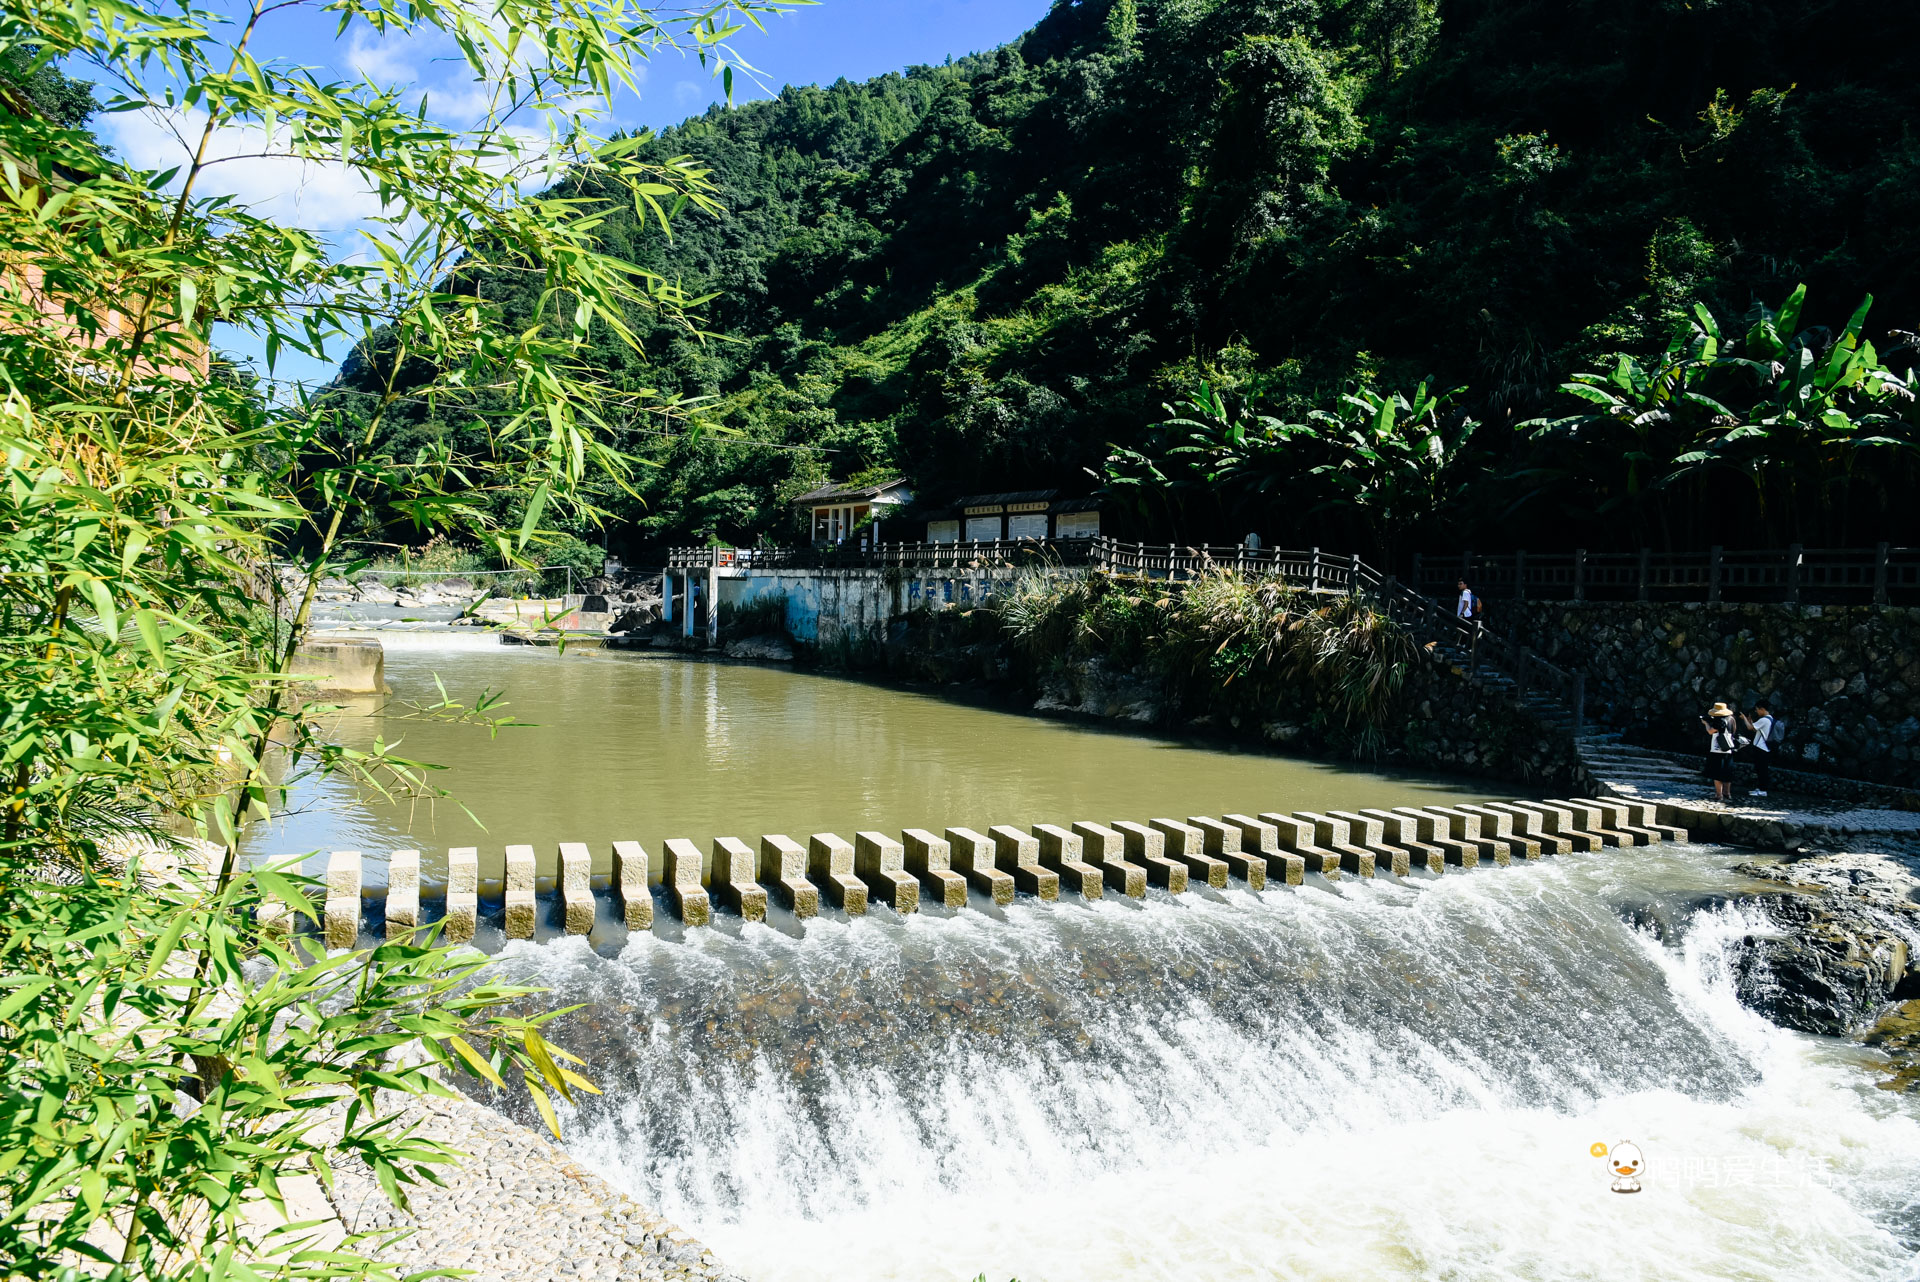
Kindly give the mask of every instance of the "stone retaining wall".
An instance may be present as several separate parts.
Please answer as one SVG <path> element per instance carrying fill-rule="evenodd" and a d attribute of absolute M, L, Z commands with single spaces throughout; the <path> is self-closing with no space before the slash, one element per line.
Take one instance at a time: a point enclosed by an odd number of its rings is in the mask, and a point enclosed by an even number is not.
<path fill-rule="evenodd" d="M 1920 608 L 1765 604 L 1670 604 L 1489 601 L 1488 626 L 1515 635 L 1553 663 L 1586 671 L 1589 714 L 1641 742 L 1678 751 L 1702 748 L 1697 718 L 1717 699 L 1748 709 L 1756 697 L 1767 696 L 1787 725 L 1779 764 L 1911 787 L 1920 782 Z"/>
<path fill-rule="evenodd" d="M 1369 741 L 1316 704 L 1317 692 L 1303 684 L 1268 705 L 1249 706 L 1236 690 L 1182 695 L 1151 670 L 1121 667 L 1099 656 L 1033 667 L 1011 648 L 991 617 L 977 612 L 970 620 L 957 611 L 918 612 L 894 621 L 876 662 L 897 678 L 937 685 L 986 687 L 1006 699 L 1029 701 L 1035 710 L 1262 742 L 1303 753 L 1356 756 L 1385 763 L 1482 775 L 1544 788 L 1570 788 L 1579 776 L 1579 762 L 1568 730 L 1541 720 L 1506 691 L 1477 684 L 1435 652 L 1425 650 L 1408 671 L 1402 693 L 1383 734 Z"/>

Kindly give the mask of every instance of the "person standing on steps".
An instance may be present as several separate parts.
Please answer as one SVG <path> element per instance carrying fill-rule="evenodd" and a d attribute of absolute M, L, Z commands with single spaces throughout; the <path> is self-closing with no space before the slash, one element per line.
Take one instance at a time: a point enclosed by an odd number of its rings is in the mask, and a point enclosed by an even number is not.
<path fill-rule="evenodd" d="M 1741 718 L 1751 742 L 1744 751 L 1744 756 L 1754 767 L 1757 785 L 1751 795 L 1755 797 L 1769 797 L 1771 785 L 1771 760 L 1772 740 L 1776 723 L 1767 700 L 1756 700 L 1754 707 L 1754 715 L 1750 720 L 1744 714 Z"/>
<path fill-rule="evenodd" d="M 1716 800 L 1724 802 L 1731 800 L 1732 765 L 1736 748 L 1735 717 L 1731 708 L 1723 702 L 1716 702 L 1701 720 L 1701 724 L 1710 737 L 1707 758 L 1707 775 L 1714 782 Z"/>
<path fill-rule="evenodd" d="M 1465 579 L 1458 580 L 1459 595 L 1456 613 L 1457 617 L 1463 620 L 1471 621 L 1479 617 L 1482 612 L 1482 603 L 1479 597 L 1471 591 Z"/>

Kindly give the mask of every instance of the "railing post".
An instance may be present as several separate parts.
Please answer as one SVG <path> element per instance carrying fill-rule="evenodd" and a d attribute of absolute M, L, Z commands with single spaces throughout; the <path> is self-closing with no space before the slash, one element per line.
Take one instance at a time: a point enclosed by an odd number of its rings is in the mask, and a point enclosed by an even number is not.
<path fill-rule="evenodd" d="M 1585 677 L 1584 670 L 1576 670 L 1573 676 L 1574 689 L 1573 700 L 1573 732 L 1576 738 L 1582 733 L 1584 726 L 1585 702 Z"/>
<path fill-rule="evenodd" d="M 1803 558 L 1803 546 L 1798 543 L 1790 544 L 1788 551 L 1787 582 L 1787 603 L 1798 603 L 1800 596 L 1801 565 Z"/>
<path fill-rule="evenodd" d="M 1637 600 L 1643 603 L 1649 601 L 1649 580 L 1651 549 L 1643 546 L 1640 552 L 1638 565 Z"/>
<path fill-rule="evenodd" d="M 1584 601 L 1584 573 L 1586 554 L 1585 548 L 1576 548 L 1574 555 L 1573 570 L 1573 598 L 1575 602 Z"/>
<path fill-rule="evenodd" d="M 1877 605 L 1886 605 L 1888 601 L 1888 568 L 1890 543 L 1882 542 L 1877 545 L 1875 562 L 1873 588 L 1873 602 Z"/>
<path fill-rule="evenodd" d="M 1321 568 L 1321 553 L 1319 547 L 1313 547 L 1311 551 L 1309 578 L 1309 592 L 1316 595 L 1320 591 Z"/>
<path fill-rule="evenodd" d="M 1718 603 L 1721 598 L 1721 567 L 1723 548 L 1719 545 L 1713 545 L 1710 549 L 1709 566 L 1708 603 Z"/>
<path fill-rule="evenodd" d="M 1348 572 L 1348 596 L 1355 596 L 1359 594 L 1361 558 L 1357 552 L 1350 556 Z"/>
<path fill-rule="evenodd" d="M 1477 655 L 1480 637 L 1484 625 L 1476 618 L 1472 621 L 1469 645 L 1469 679 L 1477 684 L 1479 667 Z"/>
<path fill-rule="evenodd" d="M 1524 549 L 1518 549 L 1515 554 L 1514 566 L 1515 564 L 1514 596 L 1515 600 L 1525 600 L 1526 596 L 1525 588 L 1526 556 Z"/>

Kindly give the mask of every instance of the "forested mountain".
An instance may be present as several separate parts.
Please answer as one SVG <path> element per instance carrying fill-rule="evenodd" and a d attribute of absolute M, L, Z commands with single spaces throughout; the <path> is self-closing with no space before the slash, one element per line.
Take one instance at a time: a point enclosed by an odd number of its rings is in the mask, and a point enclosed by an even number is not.
<path fill-rule="evenodd" d="M 1414 543 L 1624 546 L 1911 540 L 1914 416 L 1902 384 L 1920 314 L 1920 11 L 1762 0 L 1063 0 L 1020 42 L 964 61 L 707 112 L 648 144 L 656 156 L 690 153 L 712 168 L 726 214 L 683 213 L 670 241 L 624 214 L 609 225 L 609 247 L 703 294 L 710 339 L 652 332 L 643 360 L 602 345 L 620 381 L 709 396 L 730 434 L 633 436 L 653 460 L 614 545 L 789 536 L 782 500 L 823 479 L 901 470 L 934 498 L 981 489 L 1112 486 L 1142 537 L 1264 537 L 1389 550 Z M 423 436 L 467 430 L 450 410 L 400 427 Z M 1586 371 L 1584 401 L 1560 389 Z"/>

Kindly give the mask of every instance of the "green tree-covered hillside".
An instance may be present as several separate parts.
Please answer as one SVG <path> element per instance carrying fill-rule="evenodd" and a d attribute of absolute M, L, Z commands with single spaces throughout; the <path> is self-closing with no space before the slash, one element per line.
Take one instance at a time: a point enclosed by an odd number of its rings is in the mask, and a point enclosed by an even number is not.
<path fill-rule="evenodd" d="M 635 421 L 629 444 L 654 459 L 631 496 L 606 497 L 632 524 L 600 535 L 632 555 L 681 539 L 788 537 L 783 500 L 817 481 L 899 469 L 935 498 L 981 489 L 1112 484 L 1141 537 L 1308 539 L 1334 546 L 1606 546 L 1913 541 L 1913 519 L 1897 499 L 1914 478 L 1906 327 L 1920 328 L 1920 14 L 1899 5 L 1873 13 L 1769 0 L 1064 0 L 1018 44 L 962 62 L 707 112 L 647 144 L 659 158 L 688 152 L 711 170 L 725 216 L 683 215 L 671 244 L 615 217 L 606 244 L 702 295 L 710 337 L 658 328 L 640 358 L 609 342 L 601 350 L 622 381 L 700 398 L 731 434 Z M 1561 389 L 1580 373 L 1613 380 L 1622 352 L 1653 381 L 1608 411 Z M 1421 413 L 1395 420 L 1404 477 L 1384 480 L 1362 431 L 1395 396 Z M 477 430 L 467 407 L 419 408 L 400 430 L 423 438 Z M 1842 349 L 1872 357 L 1834 387 L 1807 388 Z M 1794 322 L 1772 354 L 1750 330 Z M 1869 293 L 1875 304 L 1845 349 L 1847 320 Z M 365 383 L 378 358 L 351 362 L 346 380 Z M 1195 397 L 1218 402 L 1220 422 L 1190 408 Z"/>

